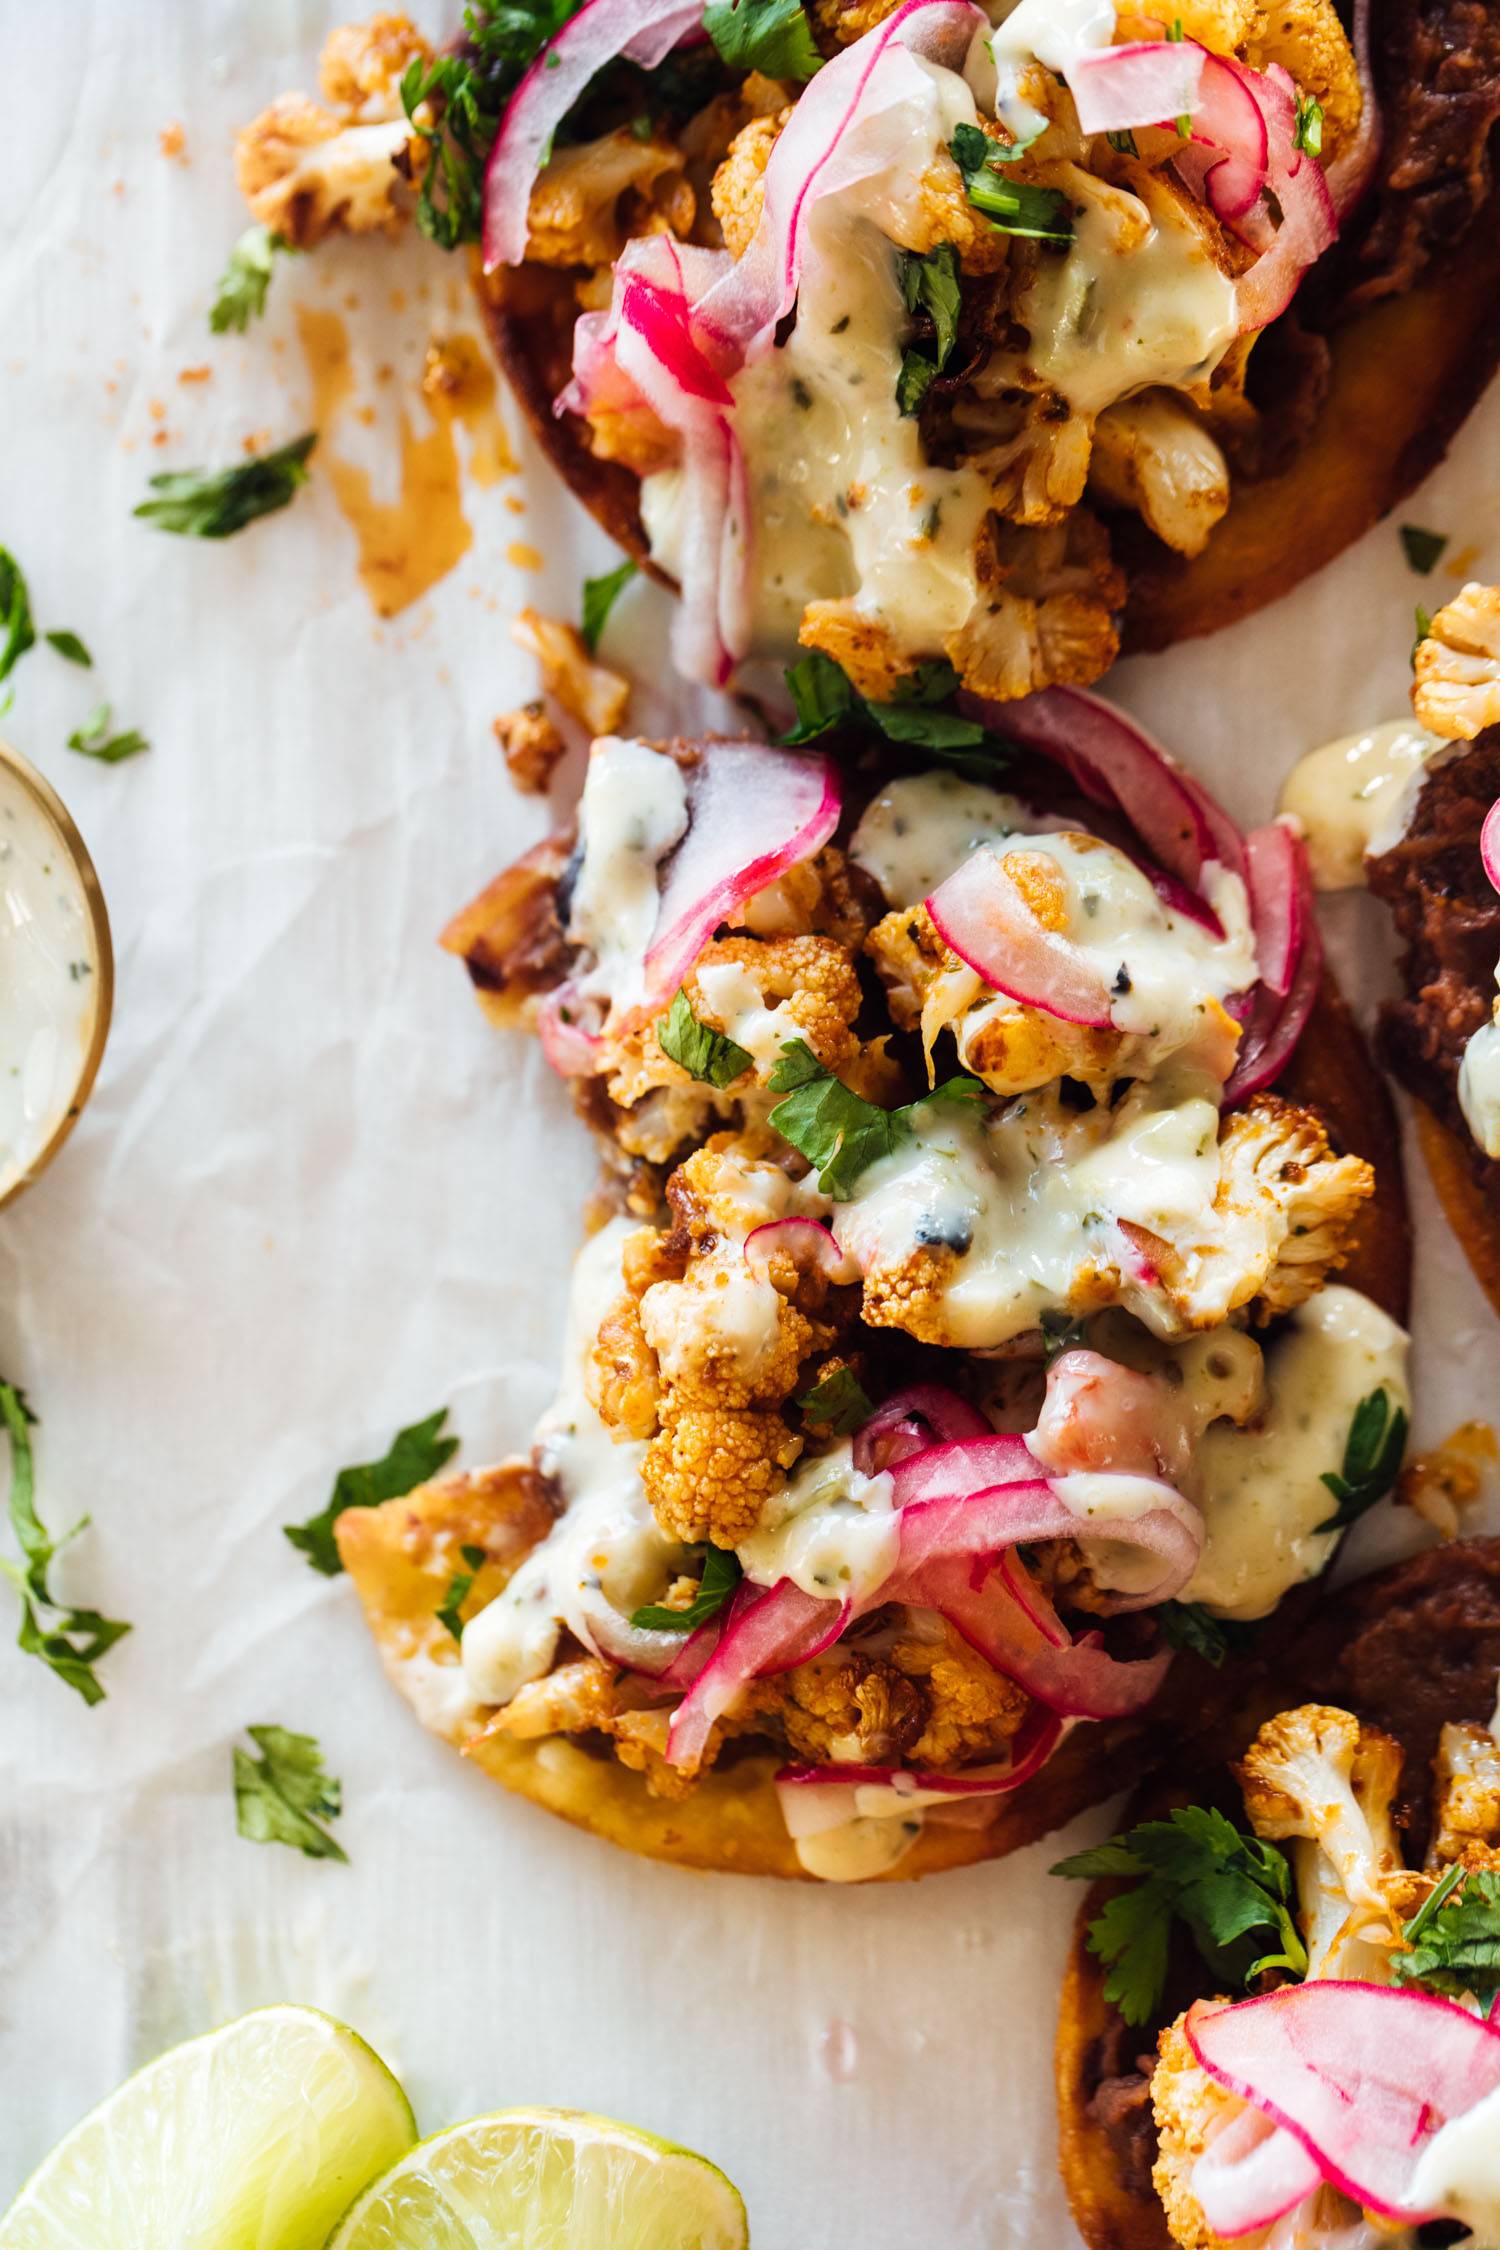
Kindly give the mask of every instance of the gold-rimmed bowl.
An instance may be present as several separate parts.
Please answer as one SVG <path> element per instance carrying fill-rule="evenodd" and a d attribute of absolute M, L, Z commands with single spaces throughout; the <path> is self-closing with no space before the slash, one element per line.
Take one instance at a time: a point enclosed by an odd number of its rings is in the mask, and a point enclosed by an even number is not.
<path fill-rule="evenodd" d="M 79 1044 L 78 1071 L 71 1092 L 43 1139 L 34 1150 L 28 1149 L 18 1171 L 0 1162 L 0 1209 L 12 1201 L 46 1169 L 71 1133 L 94 1085 L 109 1034 L 113 1006 L 114 962 L 110 925 L 104 896 L 91 856 L 67 807 L 51 784 L 14 748 L 0 739 L 0 818 L 8 800 L 37 816 L 74 881 L 91 947 L 92 1018 Z M 0 865 L 0 911 L 4 905 L 5 875 Z"/>

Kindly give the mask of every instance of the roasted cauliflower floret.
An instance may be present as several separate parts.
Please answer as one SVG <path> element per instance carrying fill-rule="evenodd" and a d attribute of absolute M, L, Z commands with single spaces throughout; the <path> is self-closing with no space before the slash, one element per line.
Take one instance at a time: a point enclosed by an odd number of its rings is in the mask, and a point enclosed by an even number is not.
<path fill-rule="evenodd" d="M 909 1627 L 879 1656 L 840 1645 L 781 1677 L 757 1683 L 756 1709 L 780 1719 L 793 1754 L 811 1764 L 847 1763 L 947 1768 L 1003 1757 L 1029 1706 L 1024 1692 L 995 1671 L 946 1626 L 934 1621 L 931 1632 Z"/>
<path fill-rule="evenodd" d="M 539 698 L 496 717 L 491 727 L 516 787 L 524 793 L 537 794 L 545 792 L 553 772 L 565 751 L 563 739 Z"/>
<path fill-rule="evenodd" d="M 886 622 L 862 611 L 855 596 L 818 599 L 805 605 L 798 636 L 801 646 L 819 649 L 839 664 L 858 693 L 871 701 L 888 702 L 897 700 L 914 675 L 917 659 L 903 648 Z"/>
<path fill-rule="evenodd" d="M 631 691 L 629 678 L 593 660 L 576 627 L 526 606 L 511 622 L 512 638 L 538 660 L 546 693 L 595 737 L 613 734 L 624 722 Z"/>
<path fill-rule="evenodd" d="M 539 1680 L 523 1685 L 506 1705 L 489 1716 L 475 1741 L 501 1734 L 524 1741 L 556 1734 L 603 1734 L 610 1737 L 615 1755 L 626 1767 L 641 1774 L 651 1795 L 672 1799 L 686 1797 L 717 1756 L 726 1729 L 715 1726 L 696 1772 L 687 1775 L 666 1762 L 668 1711 L 633 1707 L 628 1689 L 611 1666 L 591 1657 L 560 1666 Z"/>
<path fill-rule="evenodd" d="M 1115 614 L 1124 601 L 1125 581 L 1113 564 L 1104 528 L 1080 505 L 1059 526 L 1032 528 L 991 520 L 976 557 L 979 590 L 968 618 L 944 650 L 968 688 L 997 700 L 1013 700 L 1053 684 L 1088 684 L 1109 668 L 1119 650 Z"/>
<path fill-rule="evenodd" d="M 627 125 L 599 138 L 558 149 L 535 180 L 528 205 L 527 261 L 552 267 L 611 266 L 632 236 L 665 228 L 682 237 L 692 231 L 696 197 L 684 175 L 682 153 L 673 142 L 652 136 L 642 140 Z"/>
<path fill-rule="evenodd" d="M 1002 1757 L 1029 1709 L 1029 1699 L 1016 1684 L 997 1672 L 953 1630 L 944 1625 L 930 1635 L 913 1631 L 896 1641 L 891 1660 L 908 1680 L 920 1683 L 926 1696 L 925 1725 L 908 1750 L 909 1761 L 916 1766 L 942 1768 Z"/>
<path fill-rule="evenodd" d="M 350 126 L 302 95 L 290 94 L 280 97 L 237 136 L 235 177 L 253 216 L 295 249 L 308 250 L 336 230 L 358 233 L 395 228 L 403 216 L 394 196 L 402 178 L 395 165 L 413 137 L 404 119 Z"/>
<path fill-rule="evenodd" d="M 1420 724 L 1446 739 L 1470 741 L 1486 728 L 1500 723 L 1500 589 L 1471 582 L 1433 617 L 1428 633 L 1418 642 L 1414 657 L 1413 709 Z"/>
<path fill-rule="evenodd" d="M 431 45 L 404 14 L 383 11 L 362 23 L 339 26 L 329 34 L 320 57 L 319 82 L 325 98 L 354 122 L 388 121 L 401 114 L 400 84 L 412 60 L 431 61 Z"/>
<path fill-rule="evenodd" d="M 1440 1869 L 1458 1860 L 1469 1866 L 1500 1866 L 1500 1746 L 1487 1728 L 1473 1723 L 1449 1722 L 1443 1726 L 1434 1765 L 1433 1832 L 1427 1860 L 1429 1869 Z"/>
<path fill-rule="evenodd" d="M 852 1027 L 863 1000 L 850 950 L 829 938 L 810 936 L 769 939 L 731 937 L 708 944 L 684 984 L 695 1014 L 713 1028 L 728 1034 L 752 1053 L 757 1078 L 764 1080 L 779 1060 L 782 1045 L 801 1036 L 826 1066 L 841 1074 L 857 1063 L 861 1045 Z"/>
<path fill-rule="evenodd" d="M 649 1288 L 638 1303 L 641 1334 L 655 1357 L 661 1384 L 676 1406 L 744 1408 L 777 1405 L 794 1389 L 799 1365 L 812 1348 L 818 1333 L 766 1274 L 751 1270 L 738 1250 L 731 1258 L 695 1260 L 681 1281 L 662 1281 Z"/>
<path fill-rule="evenodd" d="M 1374 1170 L 1361 1158 L 1334 1155 L 1318 1116 L 1264 1093 L 1224 1119 L 1220 1139 L 1218 1184 L 1204 1242 L 1178 1245 L 1134 1225 L 1126 1230 L 1157 1269 L 1164 1289 L 1189 1326 L 1214 1326 L 1249 1304 L 1259 1320 L 1304 1303 L 1345 1259 L 1362 1204 L 1374 1191 Z"/>
<path fill-rule="evenodd" d="M 1303 97 L 1316 99 L 1323 111 L 1322 162 L 1331 162 L 1356 135 L 1364 105 L 1357 63 L 1347 34 L 1331 0 L 1282 0 L 1282 4 L 1261 7 L 1241 47 L 1244 61 L 1260 72 L 1278 64 L 1290 73 Z"/>
<path fill-rule="evenodd" d="M 824 37 L 841 45 L 852 44 L 894 12 L 902 0 L 813 0 L 811 12 L 816 27 Z"/>
<path fill-rule="evenodd" d="M 1184 2018 L 1180 2016 L 1160 2034 L 1151 2092 L 1159 2148 L 1151 2177 L 1173 2239 L 1184 2250 L 1222 2250 L 1221 2240 L 1208 2225 L 1191 2186 L 1194 2167 L 1209 2145 L 1244 2113 L 1245 2103 L 1211 2079 L 1196 2061 L 1182 2027 Z"/>
<path fill-rule="evenodd" d="M 1114 506 L 1134 508 L 1161 541 L 1189 557 L 1201 554 L 1212 531 L 1227 511 L 1230 495 L 1228 465 L 1220 446 L 1188 407 L 1166 392 L 1149 392 L 1109 408 L 1095 423 L 1089 478 L 1094 493 Z"/>
<path fill-rule="evenodd" d="M 1310 1704 L 1279 1714 L 1265 1724 L 1235 1770 L 1248 1818 L 1257 1835 L 1275 1841 L 1297 1840 L 1293 1856 L 1300 1897 L 1299 1921 L 1308 1951 L 1308 1976 L 1378 1974 L 1402 1924 L 1399 1906 L 1409 1885 L 1400 1864 L 1391 1807 L 1400 1776 L 1402 1755 L 1395 1741 L 1336 1707 Z"/>
<path fill-rule="evenodd" d="M 792 113 L 789 105 L 774 114 L 751 118 L 736 134 L 725 157 L 715 173 L 712 186 L 712 206 L 727 248 L 736 259 L 744 255 L 760 221 L 764 195 L 764 174 L 773 149 Z"/>
<path fill-rule="evenodd" d="M 690 1408 L 676 1415 L 649 1444 L 642 1464 L 642 1479 L 658 1522 L 669 1535 L 687 1542 L 709 1541 L 732 1548 L 755 1528 L 762 1510 L 802 1451 L 802 1442 L 774 1411 Z"/>

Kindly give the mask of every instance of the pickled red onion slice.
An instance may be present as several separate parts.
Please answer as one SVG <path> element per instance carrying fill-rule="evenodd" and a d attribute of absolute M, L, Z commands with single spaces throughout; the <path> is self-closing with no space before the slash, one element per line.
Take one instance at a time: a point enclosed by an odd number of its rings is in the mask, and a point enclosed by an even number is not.
<path fill-rule="evenodd" d="M 851 1282 L 858 1278 L 858 1270 L 837 1243 L 831 1229 L 823 1222 L 795 1215 L 766 1223 L 752 1230 L 745 1241 L 744 1252 L 747 1264 L 757 1271 L 765 1274 L 770 1256 L 779 1250 L 790 1256 L 803 1271 L 815 1267 L 837 1282 Z"/>
<path fill-rule="evenodd" d="M 1229 2240 L 1267 2227 L 1319 2188 L 1323 2178 L 1316 2162 L 1295 2137 L 1252 2106 L 1231 2115 L 1197 2160 L 1191 2175 L 1192 2191 L 1214 2233 Z"/>
<path fill-rule="evenodd" d="M 1129 43 L 1081 52 L 1070 62 L 1067 75 L 1082 130 L 1087 134 L 1158 124 L 1197 111 L 1207 52 L 1195 42 L 1160 40 Z"/>
<path fill-rule="evenodd" d="M 730 1708 L 749 1681 L 779 1673 L 811 1659 L 838 1639 L 850 1619 L 850 1605 L 807 1596 L 788 1578 L 771 1588 L 754 1593 L 725 1628 L 716 1648 L 672 1716 L 668 1729 L 667 1758 L 672 1765 L 692 1772 L 700 1764 L 713 1724 Z"/>
<path fill-rule="evenodd" d="M 1493 887 L 1500 892 L 1500 799 L 1496 799 L 1485 818 L 1480 835 L 1480 852 L 1485 874 Z"/>
<path fill-rule="evenodd" d="M 883 1402 L 853 1438 L 853 1465 L 866 1475 L 893 1464 L 894 1460 L 928 1449 L 933 1442 L 980 1437 L 992 1434 L 985 1416 L 956 1393 L 937 1383 L 922 1383 L 906 1387 Z M 893 1449 L 899 1440 L 899 1454 Z"/>
<path fill-rule="evenodd" d="M 1075 1025 L 1103 1029 L 1111 1024 L 1109 987 L 1090 962 L 1067 938 L 1042 926 L 994 852 L 983 848 L 972 853 L 924 902 L 942 941 L 997 991 Z"/>

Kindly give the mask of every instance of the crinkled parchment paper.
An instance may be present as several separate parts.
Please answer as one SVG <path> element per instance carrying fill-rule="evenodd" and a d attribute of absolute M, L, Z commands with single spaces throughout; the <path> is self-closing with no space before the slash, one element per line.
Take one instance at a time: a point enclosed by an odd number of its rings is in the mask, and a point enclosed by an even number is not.
<path fill-rule="evenodd" d="M 604 545 L 519 443 L 523 475 L 462 490 L 473 547 L 431 594 L 385 624 L 373 617 L 325 465 L 289 510 L 221 547 L 159 536 L 129 514 L 155 468 L 230 461 L 253 432 L 278 442 L 308 425 L 310 392 L 293 307 L 336 309 L 355 350 L 356 397 L 325 441 L 392 496 L 398 409 L 428 428 L 415 377 L 433 333 L 474 332 L 461 266 L 417 242 L 340 244 L 277 271 L 269 318 L 244 338 L 208 336 L 211 284 L 243 221 L 229 171 L 230 130 L 284 86 L 309 84 L 333 9 L 281 0 L 86 0 L 4 12 L 12 99 L 0 259 L 0 536 L 28 569 L 40 626 L 72 626 L 96 654 L 90 679 L 39 649 L 23 662 L 6 731 L 63 788 L 99 862 L 120 954 L 116 1026 L 94 1103 L 54 1171 L 0 1218 L 0 1364 L 38 1408 L 42 1505 L 54 1523 L 94 1516 L 65 1569 L 72 1594 L 136 1624 L 105 1666 L 109 1701 L 90 1712 L 39 1665 L 0 1648 L 0 2194 L 92 2100 L 158 2046 L 259 2000 L 298 1996 L 349 2014 L 407 2077 L 424 2125 L 514 2101 L 580 2105 L 632 2117 L 711 2152 L 743 2186 L 766 2250 L 1053 2245 L 1072 2239 L 1056 2176 L 1049 2049 L 1072 1896 L 1044 1875 L 1059 1846 L 911 1889 L 774 1888 L 636 1863 L 506 1798 L 423 1735 L 383 1681 L 347 1584 L 314 1577 L 277 1528 L 321 1506 L 338 1465 L 378 1454 L 398 1424 L 449 1403 L 470 1463 L 515 1446 L 547 1398 L 591 1155 L 536 1049 L 489 1030 L 435 936 L 449 913 L 545 826 L 546 808 L 510 790 L 488 721 L 535 686 L 504 621 L 526 599 L 568 616 Z M 1322 737 L 1402 708 L 1411 607 L 1454 583 L 1412 579 L 1388 524 L 1312 585 L 1243 629 L 1122 671 L 1114 686 L 1249 819 L 1264 816 L 1291 758 Z M 347 1869 L 240 1842 L 234 1831 L 229 1744 L 259 1720 L 314 1731 L 345 1785 Z M 1494 1406 L 1497 1330 L 1422 1192 L 1418 1435 Z M 1500 398 L 1405 512 L 1500 571 Z M 62 748 L 97 693 L 154 742 L 149 757 L 106 771 Z M 1379 989 L 1386 942 L 1367 900 L 1335 901 L 1339 951 L 1363 1000 Z M 613 647 L 663 671 L 666 607 L 638 587 L 620 604 Z"/>

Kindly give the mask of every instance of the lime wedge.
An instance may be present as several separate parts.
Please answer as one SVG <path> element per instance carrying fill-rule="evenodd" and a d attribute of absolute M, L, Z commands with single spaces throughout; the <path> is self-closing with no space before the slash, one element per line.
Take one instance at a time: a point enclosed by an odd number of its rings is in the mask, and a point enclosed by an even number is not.
<path fill-rule="evenodd" d="M 689 2151 L 605 2118 L 567 2111 L 518 2109 L 482 2117 L 423 2141 L 364 2193 L 335 2234 L 327 2250 L 745 2250 L 749 2237 L 744 2203 L 737 2190 L 713 2164 Z"/>
<path fill-rule="evenodd" d="M 254 2012 L 165 2054 L 131 2078 L 81 2122 L 47 2157 L 0 2223 L 0 2250 L 321 2250 L 330 2229 L 362 2187 L 413 2145 L 415 2122 L 402 2089 L 373 2051 L 348 2028 L 307 2007 L 277 2006 Z"/>

